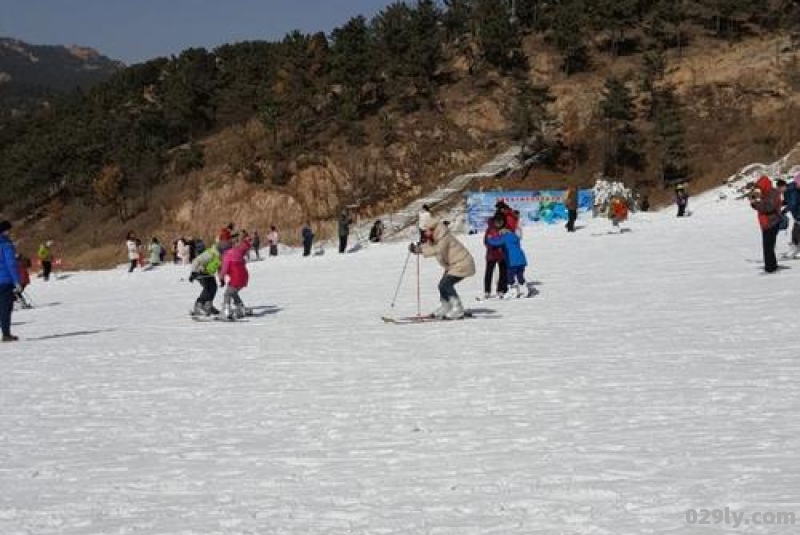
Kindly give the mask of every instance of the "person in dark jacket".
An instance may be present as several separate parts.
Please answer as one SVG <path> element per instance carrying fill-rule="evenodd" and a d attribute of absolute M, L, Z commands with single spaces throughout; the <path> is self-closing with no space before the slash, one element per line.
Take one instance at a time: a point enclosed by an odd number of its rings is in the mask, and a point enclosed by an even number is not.
<path fill-rule="evenodd" d="M 346 252 L 349 233 L 350 231 L 350 226 L 353 222 L 346 209 L 341 212 L 338 222 L 339 250 L 340 254 Z"/>
<path fill-rule="evenodd" d="M 507 267 L 505 259 L 505 253 L 503 248 L 490 245 L 488 240 L 499 236 L 499 232 L 500 228 L 504 227 L 504 218 L 497 219 L 493 218 L 489 218 L 484 238 L 484 242 L 486 249 L 486 266 L 484 278 L 484 298 L 490 298 L 494 271 L 497 266 L 499 273 L 497 288 L 497 294 L 500 298 L 504 297 L 508 290 L 507 273 Z M 497 223 L 501 223 L 500 227 Z"/>
<path fill-rule="evenodd" d="M 16 293 L 22 293 L 22 289 L 15 247 L 7 233 L 12 227 L 10 221 L 0 221 L 0 327 L 2 331 L 2 342 L 15 342 L 19 338 L 11 334 L 11 319 Z"/>
<path fill-rule="evenodd" d="M 575 224 L 577 219 L 578 207 L 578 191 L 575 186 L 571 186 L 567 190 L 564 197 L 564 205 L 568 213 L 568 221 L 566 225 L 567 232 L 575 232 Z"/>
<path fill-rule="evenodd" d="M 687 189 L 685 184 L 680 184 L 675 188 L 676 203 L 678 208 L 677 217 L 683 217 L 686 215 L 686 211 L 688 204 L 689 197 Z"/>
<path fill-rule="evenodd" d="M 312 246 L 314 237 L 314 234 L 311 228 L 310 222 L 306 222 L 302 229 L 302 233 L 303 249 L 304 249 L 303 256 L 307 257 L 311 255 Z"/>
<path fill-rule="evenodd" d="M 775 251 L 776 242 L 780 228 L 782 201 L 782 192 L 786 186 L 785 181 L 779 180 L 777 188 L 773 187 L 772 180 L 768 176 L 763 176 L 757 181 L 756 186 L 751 194 L 751 207 L 757 211 L 759 224 L 762 231 L 762 243 L 764 262 L 764 268 L 767 273 L 777 272 L 778 266 Z"/>
<path fill-rule="evenodd" d="M 785 256 L 788 258 L 800 258 L 800 174 L 787 186 L 784 196 L 785 211 L 791 213 L 794 221 L 791 233 L 790 250 Z"/>
<path fill-rule="evenodd" d="M 370 242 L 377 243 L 382 241 L 385 228 L 381 220 L 376 220 L 371 228 L 369 238 Z"/>
<path fill-rule="evenodd" d="M 254 231 L 253 235 L 252 246 L 252 250 L 255 254 L 257 260 L 260 260 L 260 255 L 261 239 L 258 231 Z"/>

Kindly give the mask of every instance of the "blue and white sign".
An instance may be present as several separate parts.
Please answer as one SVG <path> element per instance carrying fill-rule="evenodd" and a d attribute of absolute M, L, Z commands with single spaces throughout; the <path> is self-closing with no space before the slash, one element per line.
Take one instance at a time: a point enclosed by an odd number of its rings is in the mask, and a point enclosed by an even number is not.
<path fill-rule="evenodd" d="M 466 208 L 467 222 L 470 232 L 482 232 L 486 229 L 487 220 L 494 215 L 496 203 L 502 200 L 512 208 L 519 211 L 521 224 L 525 226 L 542 222 L 551 224 L 567 220 L 568 214 L 563 202 L 567 190 L 540 190 L 538 191 L 515 191 L 471 192 L 466 194 Z M 591 190 L 578 190 L 578 213 L 591 212 L 593 203 L 593 195 Z"/>

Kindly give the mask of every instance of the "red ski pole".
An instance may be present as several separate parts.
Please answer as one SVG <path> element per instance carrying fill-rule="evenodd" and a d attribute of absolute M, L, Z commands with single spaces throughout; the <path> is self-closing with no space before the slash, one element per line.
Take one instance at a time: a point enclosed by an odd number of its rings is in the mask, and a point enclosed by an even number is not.
<path fill-rule="evenodd" d="M 417 312 L 417 316 L 421 318 L 421 297 L 420 274 L 420 254 L 417 254 Z"/>

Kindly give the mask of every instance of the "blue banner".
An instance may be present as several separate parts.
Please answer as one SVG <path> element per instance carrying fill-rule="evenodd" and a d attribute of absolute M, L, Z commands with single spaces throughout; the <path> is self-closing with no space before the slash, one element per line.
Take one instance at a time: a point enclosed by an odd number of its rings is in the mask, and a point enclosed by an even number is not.
<path fill-rule="evenodd" d="M 486 229 L 487 220 L 494 215 L 496 203 L 502 201 L 509 205 L 512 209 L 520 211 L 520 223 L 524 226 L 542 222 L 551 224 L 566 220 L 568 215 L 563 203 L 566 190 L 541 190 L 537 191 L 471 192 L 466 194 L 466 214 L 469 233 L 482 232 Z M 593 203 L 593 195 L 591 190 L 578 190 L 578 213 L 591 212 Z"/>

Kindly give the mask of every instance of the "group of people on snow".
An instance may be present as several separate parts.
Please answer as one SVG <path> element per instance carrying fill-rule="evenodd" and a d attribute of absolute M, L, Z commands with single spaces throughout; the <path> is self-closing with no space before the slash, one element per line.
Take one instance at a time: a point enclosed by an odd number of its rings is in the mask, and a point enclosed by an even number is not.
<path fill-rule="evenodd" d="M 23 258 L 17 253 L 15 246 L 9 235 L 12 225 L 9 221 L 4 220 L 0 222 L 0 330 L 2 330 L 2 342 L 15 342 L 19 338 L 11 333 L 11 319 L 15 301 L 23 299 L 23 292 L 30 280 L 27 268 Z"/>
<path fill-rule="evenodd" d="M 15 304 L 22 308 L 33 308 L 24 292 L 31 282 L 30 270 L 33 266 L 31 259 L 18 251 L 9 235 L 12 225 L 8 220 L 0 221 L 0 327 L 2 327 L 2 342 L 13 342 L 19 339 L 11 333 L 11 317 Z M 38 277 L 46 281 L 50 280 L 53 268 L 53 240 L 47 240 L 39 245 L 37 252 L 40 268 Z"/>
<path fill-rule="evenodd" d="M 783 230 L 788 230 L 790 221 L 788 217 L 790 213 L 794 222 L 790 235 L 790 249 L 784 256 L 788 258 L 800 258 L 800 174 L 789 183 L 781 178 L 774 183 L 768 176 L 764 175 L 757 180 L 750 193 L 750 205 L 757 213 L 758 222 L 762 233 L 762 246 L 765 273 L 776 273 L 780 268 L 775 250 L 779 233 Z"/>
<path fill-rule="evenodd" d="M 126 247 L 128 263 L 128 272 L 133 272 L 138 266 L 143 268 L 147 265 L 154 267 L 167 262 L 167 251 L 157 237 L 153 237 L 146 249 L 134 232 L 130 230 L 126 237 Z M 172 260 L 174 264 L 183 265 L 191 265 L 195 259 L 206 251 L 206 242 L 201 238 L 191 238 L 179 237 L 172 242 Z M 247 256 L 248 260 L 254 256 L 256 260 L 261 260 L 261 238 L 258 231 L 254 231 L 252 238 L 246 230 L 242 230 L 236 235 L 241 237 L 242 241 L 246 240 L 250 245 Z M 272 225 L 267 236 L 268 255 L 272 257 L 278 256 L 279 252 L 280 236 L 277 227 Z M 304 246 L 307 242 L 309 255 L 313 234 L 308 226 L 303 229 Z M 39 257 L 43 266 L 49 266 L 49 261 L 46 265 L 41 248 Z M 49 268 L 45 267 L 45 277 L 49 276 Z"/>
<path fill-rule="evenodd" d="M 469 251 L 453 234 L 447 222 L 434 217 L 426 204 L 418 216 L 419 241 L 409 244 L 409 253 L 436 258 L 444 271 L 438 283 L 440 306 L 430 315 L 437 319 L 462 319 L 465 315 L 464 306 L 455 286 L 466 278 L 473 276 L 476 272 L 475 260 Z M 525 275 L 527 260 L 521 245 L 521 228 L 519 224 L 519 213 L 502 201 L 498 201 L 494 216 L 489 218 L 484 238 L 486 249 L 486 270 L 484 278 L 485 298 L 490 297 L 494 270 L 498 267 L 499 275 L 497 290 L 498 296 L 503 297 L 509 292 L 509 286 L 517 297 L 530 296 L 533 290 L 526 282 Z"/>
<path fill-rule="evenodd" d="M 513 209 L 503 201 L 499 201 L 495 206 L 496 210 L 494 215 L 488 219 L 484 237 L 484 243 L 486 250 L 486 267 L 484 275 L 484 298 L 490 298 L 495 268 L 499 271 L 496 289 L 496 295 L 500 298 L 506 297 L 510 290 L 513 297 L 529 297 L 534 289 L 525 281 L 525 270 L 527 266 L 527 259 L 522 247 L 522 228 L 520 223 L 519 212 Z"/>
<path fill-rule="evenodd" d="M 240 319 L 249 313 L 238 293 L 249 284 L 249 275 L 246 259 L 252 247 L 252 239 L 244 233 L 235 232 L 235 227 L 231 224 L 220 230 L 215 243 L 204 251 L 192 261 L 189 282 L 198 281 L 202 287 L 201 292 L 195 303 L 192 314 L 198 317 L 208 317 L 215 316 L 228 320 Z M 222 310 L 216 308 L 213 302 L 220 287 L 225 287 Z"/>

